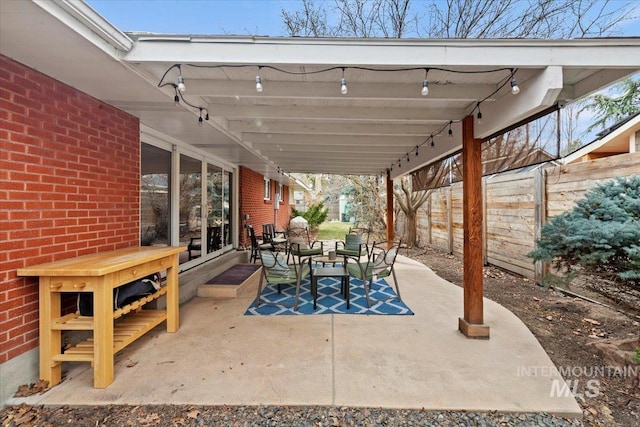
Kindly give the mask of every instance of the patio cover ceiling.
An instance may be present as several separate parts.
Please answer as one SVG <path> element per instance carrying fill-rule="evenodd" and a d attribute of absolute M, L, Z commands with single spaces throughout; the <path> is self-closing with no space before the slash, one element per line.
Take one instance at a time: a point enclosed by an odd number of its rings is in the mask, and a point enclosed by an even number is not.
<path fill-rule="evenodd" d="M 380 174 L 393 164 L 392 177 L 403 175 L 461 148 L 460 119 L 475 112 L 479 101 L 484 120 L 475 127 L 476 138 L 483 138 L 555 104 L 573 101 L 640 70 L 640 39 L 509 40 L 319 39 L 225 36 L 168 35 L 120 32 L 83 2 L 63 0 L 45 1 L 20 1 L 0 0 L 0 52 L 139 117 L 144 126 L 212 154 L 227 163 L 245 166 L 283 182 L 289 181 L 278 171 L 345 174 Z M 166 72 L 163 82 L 177 83 L 178 69 L 170 67 L 179 63 L 186 84 L 183 100 L 209 113 L 209 120 L 198 126 L 199 109 L 182 102 L 176 109 L 173 86 L 157 87 Z M 510 69 L 517 70 L 515 76 L 521 90 L 517 96 L 510 93 Z M 429 68 L 429 95 L 421 96 L 425 68 Z M 341 95 L 340 84 L 343 66 L 349 93 Z M 264 91 L 256 92 L 255 79 L 259 68 Z M 487 73 L 469 73 L 502 68 L 506 70 Z M 447 131 L 452 121 L 452 139 Z M 336 70 L 314 73 L 332 67 Z"/>

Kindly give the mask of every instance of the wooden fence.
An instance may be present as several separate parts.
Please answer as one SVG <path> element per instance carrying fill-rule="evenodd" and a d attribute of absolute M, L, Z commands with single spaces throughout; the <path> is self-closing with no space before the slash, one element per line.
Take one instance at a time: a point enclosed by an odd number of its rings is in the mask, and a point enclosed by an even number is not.
<path fill-rule="evenodd" d="M 485 262 L 539 281 L 543 274 L 543 266 L 534 264 L 527 254 L 535 248 L 535 242 L 546 219 L 571 209 L 577 200 L 583 197 L 585 192 L 597 183 L 621 176 L 640 175 L 640 153 L 630 153 L 570 165 L 556 166 L 548 164 L 525 168 L 483 178 L 483 196 L 484 226 L 483 241 Z M 462 254 L 463 247 L 462 200 L 462 183 L 456 183 L 450 186 L 433 190 L 427 201 L 420 210 L 418 217 L 418 245 L 429 245 L 441 248 L 451 253 Z M 405 228 L 404 219 L 400 214 L 396 222 L 396 235 L 403 236 Z"/>

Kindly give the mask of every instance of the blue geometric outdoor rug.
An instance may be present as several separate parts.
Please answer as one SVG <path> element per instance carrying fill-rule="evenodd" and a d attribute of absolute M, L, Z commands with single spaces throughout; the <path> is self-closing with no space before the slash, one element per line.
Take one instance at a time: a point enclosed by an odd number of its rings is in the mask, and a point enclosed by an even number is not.
<path fill-rule="evenodd" d="M 292 309 L 295 299 L 295 285 L 282 285 L 280 294 L 277 290 L 277 285 L 269 285 L 264 288 L 261 294 L 262 300 L 261 305 L 256 309 L 254 300 L 246 311 L 244 315 L 286 315 L 309 314 L 335 314 L 410 315 L 414 314 L 403 301 L 397 301 L 397 296 L 394 290 L 383 278 L 371 285 L 370 292 L 371 308 L 367 307 L 362 281 L 351 276 L 350 281 L 350 309 L 346 309 L 346 301 L 341 292 L 340 278 L 322 278 L 318 280 L 318 286 L 317 309 L 313 309 L 313 297 L 310 290 L 310 280 L 307 276 L 301 284 L 298 307 L 297 312 Z M 264 301 L 281 303 L 281 305 L 264 304 Z M 382 300 L 393 296 L 394 299 Z"/>

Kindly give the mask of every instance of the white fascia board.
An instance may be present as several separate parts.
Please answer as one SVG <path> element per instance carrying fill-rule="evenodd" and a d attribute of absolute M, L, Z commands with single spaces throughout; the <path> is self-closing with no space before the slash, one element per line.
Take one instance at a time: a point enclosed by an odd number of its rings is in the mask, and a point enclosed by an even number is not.
<path fill-rule="evenodd" d="M 483 103 L 479 106 L 483 116 L 483 123 L 476 123 L 474 129 L 476 138 L 484 138 L 526 118 L 531 116 L 553 105 L 556 101 L 563 88 L 563 69 L 559 66 L 550 66 L 529 80 L 518 83 L 521 89 L 519 95 L 512 95 L 509 91 L 495 102 Z"/>
<path fill-rule="evenodd" d="M 640 38 L 614 39 L 547 40 L 480 40 L 346 39 L 329 39 L 220 37 L 144 35 L 130 33 L 136 40 L 134 47 L 125 57 L 128 62 L 155 62 L 213 64 L 339 65 L 402 66 L 435 66 L 450 67 L 461 66 L 484 67 L 545 67 L 551 65 L 604 68 L 621 67 L 640 70 Z"/>
<path fill-rule="evenodd" d="M 92 43 L 106 53 L 110 55 L 114 58 L 120 60 L 125 52 L 128 52 L 133 47 L 134 43 L 132 39 L 110 23 L 82 0 L 31 0 L 37 5 L 44 10 Z"/>

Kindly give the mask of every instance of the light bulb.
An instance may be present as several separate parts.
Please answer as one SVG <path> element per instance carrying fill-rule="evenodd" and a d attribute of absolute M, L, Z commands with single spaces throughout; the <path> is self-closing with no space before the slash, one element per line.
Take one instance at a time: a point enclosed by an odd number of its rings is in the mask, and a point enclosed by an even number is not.
<path fill-rule="evenodd" d="M 514 95 L 518 94 L 520 91 L 520 89 L 515 79 L 512 79 L 511 82 L 511 93 Z"/>
<path fill-rule="evenodd" d="M 200 116 L 198 119 L 198 126 L 201 127 L 203 126 L 203 118 Z"/>
<path fill-rule="evenodd" d="M 423 82 L 423 85 L 421 91 L 421 95 L 423 96 L 427 96 L 429 93 L 428 85 L 428 81 L 426 78 Z"/>
<path fill-rule="evenodd" d="M 261 83 L 261 79 L 259 75 L 257 76 L 256 77 L 256 90 L 257 92 L 261 92 L 263 91 L 263 87 Z"/>
<path fill-rule="evenodd" d="M 348 89 L 346 84 L 346 80 L 347 79 L 343 78 L 341 80 L 341 92 L 344 96 L 345 95 L 348 93 Z"/>
<path fill-rule="evenodd" d="M 453 137 L 453 133 L 451 128 L 449 128 L 448 133 L 449 138 L 452 139 Z"/>
<path fill-rule="evenodd" d="M 482 113 L 479 111 L 478 110 L 477 117 L 477 121 L 478 123 L 482 123 Z"/>
<path fill-rule="evenodd" d="M 185 92 L 186 88 L 183 77 L 180 74 L 178 77 L 178 83 L 177 87 L 181 92 Z"/>
<path fill-rule="evenodd" d="M 176 93 L 174 97 L 174 102 L 177 108 L 178 107 L 180 106 L 180 99 L 177 93 Z"/>

